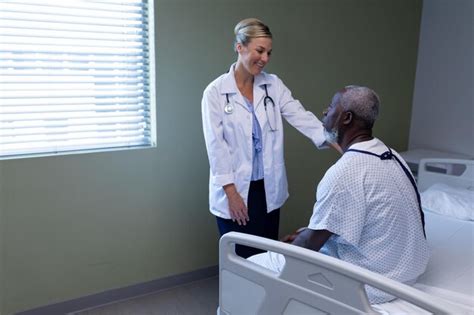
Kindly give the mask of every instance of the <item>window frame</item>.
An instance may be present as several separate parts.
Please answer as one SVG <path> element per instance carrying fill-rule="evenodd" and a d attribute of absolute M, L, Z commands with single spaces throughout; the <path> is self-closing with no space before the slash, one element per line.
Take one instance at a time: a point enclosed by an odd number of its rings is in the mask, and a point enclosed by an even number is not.
<path fill-rule="evenodd" d="M 147 56 L 148 66 L 145 62 L 142 69 L 146 70 L 148 76 L 143 80 L 148 81 L 148 91 L 144 91 L 142 95 L 149 94 L 147 108 L 149 116 L 147 125 L 149 133 L 147 137 L 150 143 L 139 145 L 128 145 L 114 146 L 111 144 L 106 144 L 102 147 L 71 149 L 55 150 L 53 151 L 39 152 L 4 154 L 0 147 L 0 160 L 7 160 L 28 158 L 65 155 L 117 151 L 143 149 L 156 148 L 156 132 L 157 128 L 156 109 L 156 78 L 155 43 L 154 0 L 142 0 L 141 2 L 145 5 L 146 9 L 141 17 L 142 19 L 147 18 L 148 31 L 147 36 L 148 45 L 145 45 L 142 51 L 144 56 Z M 0 114 L 3 112 L 0 104 Z M 53 145 L 48 148 L 55 148 Z"/>

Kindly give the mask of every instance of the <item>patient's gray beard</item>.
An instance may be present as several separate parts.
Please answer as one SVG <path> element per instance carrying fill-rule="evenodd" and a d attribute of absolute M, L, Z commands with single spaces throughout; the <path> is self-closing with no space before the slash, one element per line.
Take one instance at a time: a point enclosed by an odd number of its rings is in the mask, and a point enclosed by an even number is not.
<path fill-rule="evenodd" d="M 324 136 L 327 142 L 330 143 L 335 144 L 337 143 L 338 135 L 338 130 L 335 130 L 329 131 L 324 128 Z"/>

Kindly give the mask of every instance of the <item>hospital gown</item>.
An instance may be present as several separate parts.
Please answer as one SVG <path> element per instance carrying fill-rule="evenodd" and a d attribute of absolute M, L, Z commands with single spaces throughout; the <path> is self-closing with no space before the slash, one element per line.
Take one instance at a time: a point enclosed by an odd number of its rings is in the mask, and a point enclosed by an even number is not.
<path fill-rule="evenodd" d="M 414 284 L 418 276 L 424 272 L 429 259 L 428 245 L 424 237 L 416 195 L 412 185 L 396 160 L 382 160 L 375 156 L 354 152 L 346 152 L 326 173 L 318 186 L 317 199 L 308 228 L 315 230 L 328 230 L 334 234 L 327 241 L 320 252 L 354 264 L 407 284 Z M 371 140 L 354 144 L 350 148 L 371 152 L 380 155 L 389 149 L 382 142 L 375 138 Z M 284 264 L 284 258 L 278 254 L 270 253 L 253 260 L 279 272 Z M 392 300 L 392 296 L 371 287 L 365 286 L 371 304 L 383 303 Z"/>

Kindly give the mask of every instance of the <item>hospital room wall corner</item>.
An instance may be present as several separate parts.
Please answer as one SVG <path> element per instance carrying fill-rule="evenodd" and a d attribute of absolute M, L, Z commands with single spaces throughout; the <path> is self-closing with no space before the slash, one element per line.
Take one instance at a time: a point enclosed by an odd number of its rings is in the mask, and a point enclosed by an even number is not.
<path fill-rule="evenodd" d="M 339 0 L 328 1 L 286 0 L 259 1 L 183 0 L 179 1 L 155 0 L 155 48 L 156 54 L 157 148 L 5 160 L 0 161 L 0 258 L 0 307 L 2 315 L 10 315 L 44 306 L 202 270 L 211 270 L 218 264 L 218 237 L 215 219 L 209 212 L 208 197 L 209 164 L 203 139 L 200 102 L 204 88 L 219 75 L 226 71 L 236 58 L 232 48 L 234 26 L 241 18 L 255 16 L 268 23 L 274 35 L 273 56 L 266 70 L 279 76 L 306 108 L 320 117 L 335 91 L 348 84 L 366 85 L 377 91 L 382 97 L 384 107 L 376 127 L 376 134 L 397 150 L 405 150 L 407 145 L 421 9 L 421 0 L 380 1 L 370 0 L 362 2 Z M 316 150 L 312 142 L 285 124 L 285 155 L 291 196 L 282 211 L 281 232 L 306 224 L 313 207 L 316 183 L 338 156 L 329 150 Z"/>
<path fill-rule="evenodd" d="M 474 71 L 474 57 L 473 33 L 474 25 L 473 13 L 474 9 L 474 2 L 470 0 L 445 1 L 441 0 L 424 0 L 423 7 L 414 93 L 409 144 L 409 149 L 429 149 L 460 154 L 470 157 L 474 157 L 474 146 L 472 142 L 472 136 L 474 132 L 472 121 L 474 117 Z"/>

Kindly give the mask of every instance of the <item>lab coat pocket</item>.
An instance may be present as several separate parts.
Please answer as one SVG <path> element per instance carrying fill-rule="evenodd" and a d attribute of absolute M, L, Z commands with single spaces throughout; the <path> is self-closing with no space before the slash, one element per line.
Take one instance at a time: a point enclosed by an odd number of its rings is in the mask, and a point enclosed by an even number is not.
<path fill-rule="evenodd" d="M 277 204 L 281 204 L 287 199 L 288 195 L 288 185 L 286 172 L 286 168 L 284 163 L 277 163 L 279 164 L 275 164 L 274 175 L 275 186 L 274 186 L 276 190 L 275 193 L 275 203 Z"/>

